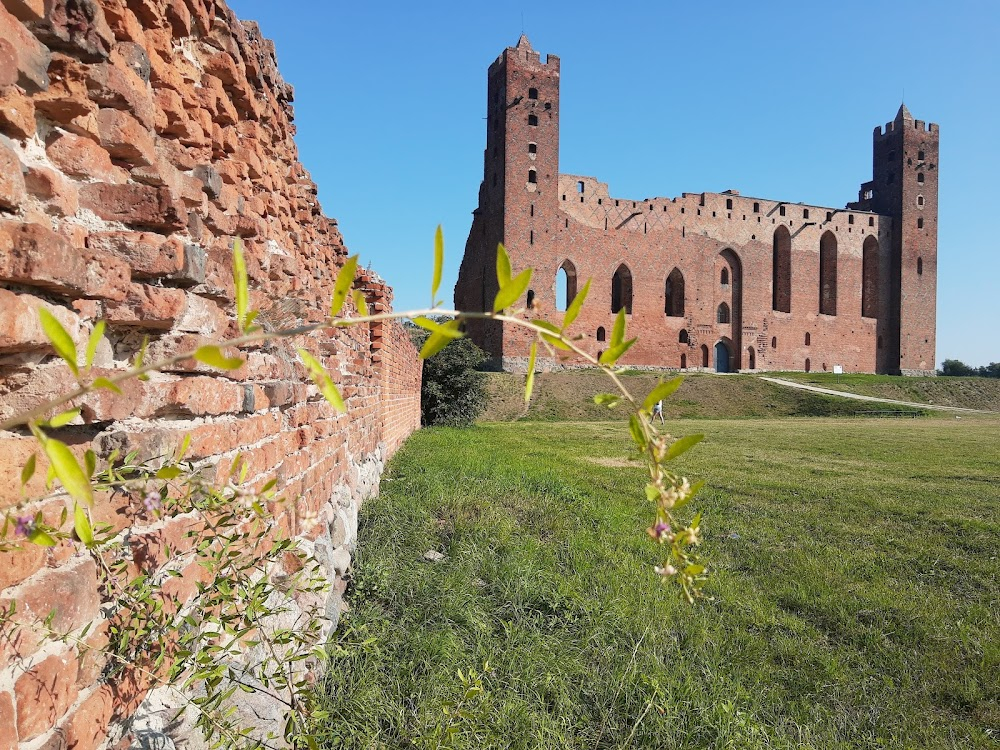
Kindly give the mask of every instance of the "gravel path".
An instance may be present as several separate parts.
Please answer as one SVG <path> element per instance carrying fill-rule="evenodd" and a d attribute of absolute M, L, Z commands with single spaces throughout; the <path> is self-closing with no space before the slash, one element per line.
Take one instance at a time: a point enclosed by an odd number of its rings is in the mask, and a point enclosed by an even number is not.
<path fill-rule="evenodd" d="M 761 376 L 761 379 L 778 385 L 830 395 L 863 401 L 887 404 L 893 404 L 931 410 L 958 412 L 975 414 L 982 413 L 991 413 L 981 410 L 967 408 L 903 401 L 862 395 L 810 385 L 784 379 Z"/>

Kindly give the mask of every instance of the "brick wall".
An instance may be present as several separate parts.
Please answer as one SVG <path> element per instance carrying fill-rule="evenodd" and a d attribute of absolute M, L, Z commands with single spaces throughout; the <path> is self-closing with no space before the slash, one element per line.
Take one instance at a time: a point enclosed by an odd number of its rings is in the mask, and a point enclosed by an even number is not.
<path fill-rule="evenodd" d="M 297 158 L 292 120 L 292 90 L 278 74 L 273 46 L 252 23 L 240 22 L 221 0 L 0 0 L 0 420 L 73 386 L 70 370 L 55 356 L 36 318 L 39 307 L 49 309 L 70 332 L 81 352 L 98 319 L 108 322 L 95 359 L 95 375 L 127 368 L 147 336 L 149 358 L 161 358 L 234 333 L 232 244 L 241 237 L 247 258 L 252 306 L 261 310 L 260 322 L 269 329 L 321 318 L 346 251 L 335 220 L 323 216 L 313 183 Z M 223 374 L 197 363 L 181 362 L 146 382 L 128 382 L 121 396 L 105 390 L 81 399 L 82 415 L 56 435 L 80 455 L 91 446 L 103 457 L 115 449 L 136 449 L 145 457 L 167 454 L 190 435 L 192 456 L 223 477 L 238 451 L 247 457 L 252 479 L 277 476 L 284 494 L 300 498 L 295 518 L 319 518 L 308 529 L 289 517 L 293 531 L 325 547 L 334 581 L 334 620 L 355 535 L 358 503 L 377 489 L 381 465 L 419 423 L 420 364 L 404 330 L 394 323 L 325 331 L 301 341 L 334 374 L 349 408 L 348 415 L 337 416 L 309 382 L 287 342 L 250 347 L 243 368 Z M 64 746 L 89 750 L 104 742 L 109 727 L 135 709 L 148 687 L 138 677 L 104 685 L 95 666 L 65 643 L 42 643 L 25 631 L 16 642 L 0 642 L 0 750 Z M 55 613 L 55 627 L 71 631 L 100 620 L 97 572 L 93 561 L 64 544 L 0 554 L 0 603 L 17 599 L 27 616 Z M 64 503 L 58 499 L 24 505 L 17 475 L 35 446 L 24 433 L 0 433 L 0 510 L 57 516 Z M 137 540 L 168 539 L 182 545 L 184 519 L 137 520 L 128 499 L 100 497 L 95 515 Z M 355 281 L 375 311 L 391 310 L 391 290 L 377 276 L 363 270 Z M 46 467 L 42 460 L 25 496 L 42 497 Z"/>

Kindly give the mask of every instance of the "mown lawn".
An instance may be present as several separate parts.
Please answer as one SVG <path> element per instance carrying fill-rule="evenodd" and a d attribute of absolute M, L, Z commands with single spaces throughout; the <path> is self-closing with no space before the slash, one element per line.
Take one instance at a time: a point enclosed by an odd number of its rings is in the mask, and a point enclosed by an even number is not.
<path fill-rule="evenodd" d="M 469 430 L 427 429 L 413 436 L 391 464 L 381 496 L 365 504 L 350 611 L 341 626 L 327 685 L 328 747 L 436 747 L 433 733 L 454 724 L 454 746 L 472 748 L 995 748 L 1000 737 L 1000 611 L 997 606 L 1000 536 L 1000 420 L 798 420 L 681 422 L 684 433 L 705 431 L 707 439 L 681 459 L 683 474 L 708 481 L 696 504 L 705 514 L 705 553 L 714 568 L 710 602 L 689 606 L 652 574 L 655 552 L 642 530 L 648 522 L 641 470 L 628 460 L 628 437 L 618 424 L 578 423 L 481 425 Z M 442 710 L 465 693 L 456 671 L 481 670 L 488 659 L 482 694 L 463 703 L 464 718 Z M 447 555 L 440 563 L 422 559 L 430 549 Z"/>

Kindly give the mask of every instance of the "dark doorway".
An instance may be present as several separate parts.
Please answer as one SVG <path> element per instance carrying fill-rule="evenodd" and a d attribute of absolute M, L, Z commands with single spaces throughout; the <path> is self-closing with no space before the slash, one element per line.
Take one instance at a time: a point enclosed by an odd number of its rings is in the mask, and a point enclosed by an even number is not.
<path fill-rule="evenodd" d="M 721 373 L 726 373 L 730 372 L 730 353 L 725 343 L 720 340 L 715 346 L 714 352 L 715 356 L 715 371 Z"/>

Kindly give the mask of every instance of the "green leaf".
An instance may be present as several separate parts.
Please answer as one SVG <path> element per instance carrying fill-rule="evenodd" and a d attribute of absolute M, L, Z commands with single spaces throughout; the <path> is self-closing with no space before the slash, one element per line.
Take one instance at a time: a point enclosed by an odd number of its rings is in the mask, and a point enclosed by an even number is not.
<path fill-rule="evenodd" d="M 53 438 L 45 437 L 43 441 L 43 446 L 56 476 L 72 498 L 88 507 L 92 507 L 94 501 L 92 488 L 87 477 L 69 448 L 63 443 Z"/>
<path fill-rule="evenodd" d="M 635 414 L 630 415 L 629 424 L 630 433 L 633 439 L 640 451 L 645 450 L 647 441 L 638 416 Z"/>
<path fill-rule="evenodd" d="M 531 268 L 524 270 L 506 284 L 500 288 L 496 296 L 493 307 L 493 312 L 499 312 L 508 307 L 518 300 L 525 291 L 530 283 L 532 272 Z"/>
<path fill-rule="evenodd" d="M 27 536 L 28 541 L 37 545 L 45 547 L 52 547 L 56 545 L 56 540 L 51 535 L 44 531 L 39 529 L 36 529 Z"/>
<path fill-rule="evenodd" d="M 93 530 L 86 510 L 78 503 L 74 503 L 74 526 L 77 536 L 84 545 L 88 547 L 92 546 L 94 542 Z"/>
<path fill-rule="evenodd" d="M 660 496 L 660 492 L 658 488 L 655 484 L 650 483 L 645 486 L 645 495 L 649 501 L 654 502 L 658 500 Z"/>
<path fill-rule="evenodd" d="M 603 352 L 599 359 L 599 363 L 606 365 L 613 365 L 634 343 L 638 339 L 634 338 L 615 346 L 614 346 Z"/>
<path fill-rule="evenodd" d="M 233 271 L 238 325 L 241 332 L 246 330 L 247 324 L 247 315 L 249 303 L 247 270 L 241 241 L 238 237 L 233 244 Z"/>
<path fill-rule="evenodd" d="M 567 351 L 572 351 L 572 348 L 561 339 L 562 333 L 560 328 L 551 322 L 541 319 L 536 319 L 531 322 L 540 327 L 552 333 L 539 333 L 543 340 L 556 348 Z"/>
<path fill-rule="evenodd" d="M 144 335 L 140 348 L 133 364 L 133 368 L 137 369 L 141 368 L 144 364 L 147 347 L 148 347 L 149 339 L 148 335 Z M 143 381 L 147 381 L 149 378 L 148 374 L 137 375 L 139 380 Z"/>
<path fill-rule="evenodd" d="M 65 411 L 52 417 L 48 422 L 49 426 L 53 428 L 63 427 L 71 422 L 80 414 L 81 410 L 80 408 L 73 408 Z"/>
<path fill-rule="evenodd" d="M 320 389 L 324 397 L 338 413 L 346 413 L 346 406 L 338 390 L 329 375 L 319 362 L 309 352 L 302 348 L 297 348 L 298 354 L 309 371 L 310 376 L 313 381 Z"/>
<path fill-rule="evenodd" d="M 591 281 L 589 278 L 583 287 L 569 304 L 564 317 L 563 327 L 566 328 L 577 318 L 581 310 L 590 288 Z"/>
<path fill-rule="evenodd" d="M 533 388 L 535 372 L 535 367 L 537 352 L 537 341 L 533 341 L 531 345 L 525 385 L 525 402 L 529 404 Z"/>
<path fill-rule="evenodd" d="M 359 256 L 355 255 L 348 258 L 340 270 L 336 279 L 330 307 L 330 318 L 335 318 L 341 311 L 347 298 L 348 293 L 353 284 L 357 269 Z"/>
<path fill-rule="evenodd" d="M 172 465 L 169 465 L 162 467 L 156 472 L 155 477 L 158 479 L 170 480 L 180 476 L 183 472 L 179 467 Z"/>
<path fill-rule="evenodd" d="M 29 458 L 22 469 L 21 474 L 21 482 L 22 486 L 27 484 L 35 473 L 36 465 L 36 454 L 33 453 Z"/>
<path fill-rule="evenodd" d="M 84 460 L 85 468 L 88 479 L 93 477 L 96 467 L 96 453 L 91 449 L 86 449 L 84 456 Z"/>
<path fill-rule="evenodd" d="M 232 370 L 237 369 L 244 364 L 244 360 L 239 357 L 227 357 L 218 346 L 212 345 L 205 345 L 197 349 L 194 353 L 193 358 L 215 368 L 226 370 Z"/>
<path fill-rule="evenodd" d="M 624 339 L 626 328 L 626 316 L 625 309 L 621 308 L 618 312 L 613 328 L 611 339 L 608 345 L 612 348 L 622 343 Z"/>
<path fill-rule="evenodd" d="M 665 382 L 659 383 L 646 398 L 642 407 L 649 412 L 657 402 L 667 398 L 680 387 L 684 378 L 679 376 Z"/>
<path fill-rule="evenodd" d="M 501 288 L 510 283 L 512 270 L 509 257 L 504 246 L 501 242 L 497 247 L 496 269 L 498 285 Z"/>
<path fill-rule="evenodd" d="M 431 303 L 432 307 L 436 305 L 436 296 L 442 278 L 444 257 L 444 246 L 442 226 L 438 224 L 435 235 L 434 260 L 434 267 L 432 283 L 432 290 Z"/>
<path fill-rule="evenodd" d="M 365 317 L 369 314 L 366 300 L 363 292 L 356 288 L 352 293 L 352 298 L 356 309 L 361 317 Z"/>
<path fill-rule="evenodd" d="M 450 341 L 456 338 L 460 338 L 463 334 L 458 329 L 460 324 L 460 320 L 454 319 L 440 325 L 427 339 L 424 343 L 420 352 L 420 359 L 427 359 L 433 356 L 446 346 Z"/>
<path fill-rule="evenodd" d="M 463 335 L 456 320 L 446 321 L 443 323 L 439 323 L 431 319 L 421 316 L 413 318 L 413 322 L 420 327 L 433 333 L 440 333 L 454 339 L 461 338 Z M 457 323 L 453 326 L 447 325 L 451 323 Z"/>
<path fill-rule="evenodd" d="M 106 389 L 122 395 L 121 389 L 114 383 L 105 377 L 97 377 L 91 384 L 91 386 L 96 389 Z"/>
<path fill-rule="evenodd" d="M 594 400 L 595 404 L 605 406 L 610 409 L 618 405 L 621 399 L 621 397 L 615 394 L 606 393 L 594 395 Z"/>
<path fill-rule="evenodd" d="M 682 454 L 704 439 L 704 434 L 696 434 L 680 438 L 670 445 L 664 460 L 671 460 Z"/>
<path fill-rule="evenodd" d="M 86 348 L 86 355 L 85 366 L 89 369 L 93 362 L 98 345 L 103 337 L 106 325 L 104 320 L 99 320 L 95 325 L 88 340 Z"/>
<path fill-rule="evenodd" d="M 74 374 L 79 375 L 76 349 L 72 338 L 62 325 L 47 308 L 39 307 L 38 313 L 44 331 L 51 342 L 57 354 L 67 363 Z"/>

